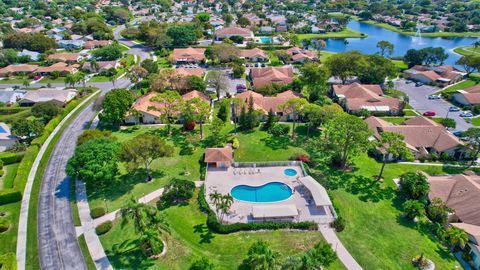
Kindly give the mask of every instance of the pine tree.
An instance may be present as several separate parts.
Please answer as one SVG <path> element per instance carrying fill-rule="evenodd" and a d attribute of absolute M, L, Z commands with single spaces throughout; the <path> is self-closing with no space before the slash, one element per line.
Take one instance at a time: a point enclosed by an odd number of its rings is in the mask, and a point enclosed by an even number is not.
<path fill-rule="evenodd" d="M 245 106 L 242 106 L 242 107 L 239 119 L 239 124 L 241 128 L 245 130 L 248 129 L 248 122 L 247 115 L 246 111 Z"/>
<path fill-rule="evenodd" d="M 268 113 L 267 119 L 265 123 L 263 124 L 263 128 L 264 130 L 268 130 L 274 125 L 277 120 L 275 115 L 272 110 L 271 108 Z"/>
<path fill-rule="evenodd" d="M 254 108 L 253 98 L 254 97 L 250 96 L 249 100 L 247 116 L 247 128 L 248 130 L 252 130 L 254 128 L 258 125 Z"/>
<path fill-rule="evenodd" d="M 217 116 L 218 118 L 225 122 L 226 120 L 227 122 L 228 114 L 228 103 L 224 102 L 223 101 L 217 114 Z"/>

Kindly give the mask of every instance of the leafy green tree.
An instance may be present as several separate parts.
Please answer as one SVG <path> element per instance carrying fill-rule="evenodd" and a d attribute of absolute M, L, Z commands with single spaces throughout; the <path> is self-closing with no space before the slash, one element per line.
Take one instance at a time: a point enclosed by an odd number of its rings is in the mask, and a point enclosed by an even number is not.
<path fill-rule="evenodd" d="M 404 135 L 396 132 L 381 132 L 381 138 L 378 143 L 378 146 L 383 155 L 381 169 L 376 181 L 380 181 L 382 178 L 385 166 L 389 158 L 396 159 L 403 157 L 407 157 L 410 153 L 407 148 L 404 139 Z"/>
<path fill-rule="evenodd" d="M 310 130 L 315 129 L 321 126 L 321 125 L 324 121 L 324 111 L 322 107 L 316 104 L 314 104 L 310 103 L 306 105 L 302 115 L 307 125 L 307 137 L 308 137 Z"/>
<path fill-rule="evenodd" d="M 195 17 L 202 23 L 206 23 L 209 22 L 210 18 L 210 14 L 206 12 L 199 12 L 201 13 L 197 13 Z"/>
<path fill-rule="evenodd" d="M 116 60 L 122 57 L 122 52 L 119 44 L 118 43 L 114 43 L 109 45 L 96 49 L 92 51 L 92 55 L 97 59 L 99 59 L 103 61 L 111 61 Z"/>
<path fill-rule="evenodd" d="M 223 121 L 224 122 L 226 122 L 228 118 L 228 113 L 229 105 L 230 105 L 228 101 L 230 100 L 226 99 L 223 99 L 220 105 L 219 111 L 217 113 L 217 117 Z"/>
<path fill-rule="evenodd" d="M 200 124 L 200 138 L 203 139 L 203 125 L 210 115 L 211 108 L 209 104 L 203 99 L 197 97 L 191 99 L 186 102 L 186 106 L 192 113 L 193 119 Z"/>
<path fill-rule="evenodd" d="M 160 209 L 164 209 L 172 205 L 172 204 L 176 204 L 187 201 L 193 197 L 195 186 L 194 182 L 188 180 L 178 179 L 174 179 L 165 187 L 161 197 L 156 206 Z"/>
<path fill-rule="evenodd" d="M 402 190 L 406 195 L 407 198 L 417 200 L 425 198 L 428 194 L 429 190 L 429 185 L 426 177 L 423 173 L 419 172 L 408 172 L 400 175 L 400 186 Z"/>
<path fill-rule="evenodd" d="M 30 142 L 36 137 L 42 135 L 44 127 L 43 126 L 39 121 L 31 120 L 29 120 L 25 118 L 21 118 L 14 122 L 13 123 L 11 129 L 12 134 L 20 137 L 29 143 Z"/>
<path fill-rule="evenodd" d="M 198 259 L 193 262 L 189 268 L 189 270 L 215 270 L 216 268 L 214 264 L 207 258 L 205 257 L 201 257 L 203 258 Z"/>
<path fill-rule="evenodd" d="M 250 21 L 245 17 L 241 16 L 243 17 L 240 17 L 237 21 L 238 24 L 243 27 L 246 27 L 250 25 Z"/>
<path fill-rule="evenodd" d="M 35 103 L 31 110 L 33 115 L 34 116 L 38 118 L 42 118 L 45 123 L 49 122 L 49 121 L 62 112 L 62 108 L 52 101 L 49 101 L 45 102 L 41 102 Z"/>
<path fill-rule="evenodd" d="M 247 257 L 244 262 L 248 269 L 255 270 L 273 270 L 278 268 L 279 264 L 279 253 L 272 251 L 266 243 L 262 241 L 257 241 L 249 249 Z"/>
<path fill-rule="evenodd" d="M 463 133 L 463 134 L 467 139 L 468 137 L 467 144 L 467 149 L 469 153 L 469 157 L 472 159 L 471 164 L 471 165 L 475 164 L 477 158 L 480 153 L 480 128 L 469 128 L 468 130 Z"/>
<path fill-rule="evenodd" d="M 131 82 L 135 84 L 139 82 L 140 80 L 141 79 L 146 78 L 148 75 L 148 71 L 142 67 L 140 66 L 134 66 L 129 70 L 127 71 L 126 76 Z"/>
<path fill-rule="evenodd" d="M 301 69 L 301 75 L 300 80 L 306 87 L 308 91 L 309 97 L 309 101 L 312 102 L 316 101 L 320 95 L 326 95 L 328 89 L 327 82 L 330 75 L 328 68 L 324 66 L 317 63 L 306 63 Z"/>
<path fill-rule="evenodd" d="M 290 114 L 293 121 L 292 132 L 291 139 L 294 139 L 296 134 L 295 130 L 296 124 L 300 115 L 302 114 L 306 107 L 308 103 L 308 101 L 302 98 L 293 98 L 284 103 L 284 104 L 280 105 L 280 108 L 284 110 L 287 114 Z"/>
<path fill-rule="evenodd" d="M 368 55 L 363 57 L 364 61 L 363 59 L 364 64 L 363 68 L 357 72 L 357 76 L 362 83 L 369 84 L 384 84 L 387 77 L 395 77 L 397 74 L 397 69 L 395 65 L 389 60 L 381 56 L 377 55 Z"/>
<path fill-rule="evenodd" d="M 105 130 L 91 129 L 87 129 L 89 130 L 84 130 L 77 140 L 77 146 L 78 146 L 87 142 L 88 141 L 99 138 L 110 137 L 111 137 L 112 133 L 111 131 Z M 112 139 L 115 139 L 113 136 Z"/>
<path fill-rule="evenodd" d="M 446 225 L 448 221 L 448 214 L 453 211 L 446 204 L 446 203 L 439 198 L 433 198 L 428 206 L 426 211 L 427 215 L 431 221 L 435 222 Z"/>
<path fill-rule="evenodd" d="M 377 43 L 377 48 L 381 49 L 380 50 L 380 54 L 383 58 L 384 57 L 387 55 L 392 55 L 392 54 L 394 50 L 394 44 L 388 41 L 382 40 Z"/>
<path fill-rule="evenodd" d="M 452 249 L 455 249 L 457 246 L 463 249 L 468 241 L 469 241 L 469 238 L 466 232 L 462 229 L 452 226 L 448 228 L 447 227 L 446 232 L 447 240 Z"/>
<path fill-rule="evenodd" d="M 167 125 L 168 134 L 171 134 L 171 124 L 175 122 L 179 115 L 182 111 L 184 107 L 184 102 L 182 98 L 178 92 L 170 90 L 158 94 L 152 98 L 152 101 L 157 102 L 162 105 L 157 110 L 161 112 L 161 116 L 163 120 Z"/>
<path fill-rule="evenodd" d="M 245 67 L 241 64 L 236 63 L 232 65 L 233 74 L 234 78 L 241 78 L 245 72 Z"/>
<path fill-rule="evenodd" d="M 323 266 L 327 267 L 337 259 L 337 256 L 335 252 L 332 248 L 331 245 L 326 242 L 322 241 L 318 243 L 317 243 L 309 253 L 310 256 L 313 260 L 317 268 L 315 269 L 321 268 L 319 267 Z"/>
<path fill-rule="evenodd" d="M 467 75 L 469 75 L 474 72 L 479 72 L 480 70 L 480 56 L 476 55 L 472 55 L 470 56 L 463 56 L 454 63 L 457 65 L 459 65 L 463 67 L 463 68 L 467 73 Z"/>
<path fill-rule="evenodd" d="M 421 202 L 417 200 L 408 200 L 403 203 L 404 213 L 408 218 L 412 219 L 423 216 L 425 213 L 424 204 Z"/>
<path fill-rule="evenodd" d="M 355 76 L 361 72 L 366 65 L 364 58 L 358 51 L 352 51 L 348 52 L 335 54 L 328 58 L 325 63 L 326 67 L 329 68 L 331 75 L 340 78 L 343 85 L 351 76 Z"/>
<path fill-rule="evenodd" d="M 447 128 L 455 128 L 456 126 L 456 121 L 454 119 L 450 118 L 444 118 L 441 120 L 441 124 Z"/>
<path fill-rule="evenodd" d="M 273 113 L 272 109 L 270 109 L 267 116 L 267 120 L 265 122 L 262 127 L 263 130 L 268 130 L 275 125 L 275 124 L 278 120 L 278 119 L 274 113 Z"/>
<path fill-rule="evenodd" d="M 173 147 L 169 145 L 162 139 L 157 136 L 148 134 L 142 134 L 137 136 L 130 140 L 126 141 L 122 144 L 121 150 L 119 154 L 119 160 L 131 164 L 137 167 L 141 164 L 144 164 L 147 176 L 147 181 L 151 181 L 150 167 L 151 163 L 158 158 L 172 156 L 174 152 Z"/>
<path fill-rule="evenodd" d="M 193 44 L 196 42 L 197 38 L 196 30 L 194 25 L 177 25 L 169 27 L 166 33 L 172 40 L 172 44 L 175 46 L 184 46 Z"/>
<path fill-rule="evenodd" d="M 443 47 L 429 47 L 421 49 L 425 54 L 424 64 L 426 65 L 443 64 L 444 62 L 448 57 L 448 55 Z"/>
<path fill-rule="evenodd" d="M 201 92 L 206 92 L 207 85 L 206 84 L 204 80 L 200 77 L 192 75 L 188 76 L 187 77 L 187 87 L 192 90 L 197 90 Z"/>
<path fill-rule="evenodd" d="M 248 109 L 246 115 L 246 124 L 245 129 L 247 130 L 251 130 L 258 126 L 258 122 L 257 117 L 258 115 L 254 108 L 254 103 L 253 98 L 254 97 L 250 96 L 248 102 Z"/>
<path fill-rule="evenodd" d="M 228 87 L 228 83 L 227 79 L 224 74 L 221 71 L 213 70 L 208 73 L 208 80 L 210 84 L 215 90 L 217 95 L 217 99 L 220 100 L 221 93 L 226 91 Z"/>
<path fill-rule="evenodd" d="M 222 131 L 225 126 L 225 122 L 224 122 L 220 119 L 216 117 L 214 117 L 211 126 L 214 127 L 211 131 L 211 135 L 209 137 L 209 142 L 210 140 L 212 146 L 218 146 L 223 145 L 224 141 L 225 143 L 225 137 L 223 133 L 222 135 Z"/>
<path fill-rule="evenodd" d="M 118 124 L 124 119 L 126 114 L 130 109 L 134 101 L 134 96 L 129 90 L 125 89 L 114 89 L 107 93 L 104 100 L 102 104 L 103 111 L 100 113 L 99 117 L 101 121 L 110 122 L 108 123 Z"/>
<path fill-rule="evenodd" d="M 78 176 L 82 180 L 86 182 L 90 187 L 97 186 L 103 187 L 114 182 L 116 177 L 118 174 L 118 169 L 117 164 L 118 160 L 119 144 L 114 140 L 110 138 L 96 138 L 98 139 L 91 140 L 77 147 L 74 154 L 70 160 L 68 161 L 66 170 L 68 175 L 74 179 Z"/>
<path fill-rule="evenodd" d="M 148 71 L 149 74 L 154 74 L 158 73 L 159 69 L 158 64 L 151 59 L 146 59 L 141 63 L 141 67 Z"/>
<path fill-rule="evenodd" d="M 127 23 L 130 19 L 130 12 L 125 8 L 118 6 L 105 6 L 104 9 L 105 19 L 110 22 L 117 24 L 123 24 Z"/>
<path fill-rule="evenodd" d="M 357 153 L 367 150 L 370 146 L 369 139 L 372 133 L 367 124 L 361 119 L 355 116 L 344 113 L 336 115 L 324 124 L 324 143 L 328 144 L 328 148 L 334 152 L 341 168 L 345 169 L 349 160 L 349 158 Z"/>

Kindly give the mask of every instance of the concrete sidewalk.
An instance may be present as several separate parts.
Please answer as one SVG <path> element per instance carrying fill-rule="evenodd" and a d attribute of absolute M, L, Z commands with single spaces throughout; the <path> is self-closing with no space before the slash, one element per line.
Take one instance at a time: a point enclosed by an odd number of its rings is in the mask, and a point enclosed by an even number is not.
<path fill-rule="evenodd" d="M 320 225 L 319 230 L 322 234 L 326 241 L 331 244 L 341 262 L 342 262 L 347 269 L 352 270 L 361 270 L 363 269 L 356 261 L 351 255 L 338 238 L 334 230 L 328 226 Z"/>
<path fill-rule="evenodd" d="M 78 210 L 83 232 L 90 255 L 95 263 L 97 269 L 109 269 L 113 270 L 108 258 L 106 255 L 102 245 L 97 234 L 96 234 L 94 222 L 90 215 L 90 210 L 87 198 L 86 188 L 85 183 L 80 181 L 76 181 L 76 197 Z"/>

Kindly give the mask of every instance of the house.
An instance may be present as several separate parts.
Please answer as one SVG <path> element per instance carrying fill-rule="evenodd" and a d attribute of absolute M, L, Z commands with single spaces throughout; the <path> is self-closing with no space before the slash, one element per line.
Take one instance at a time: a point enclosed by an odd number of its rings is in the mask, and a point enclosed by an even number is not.
<path fill-rule="evenodd" d="M 334 98 L 338 99 L 339 104 L 349 113 L 357 113 L 363 110 L 367 110 L 373 114 L 377 113 L 393 115 L 399 115 L 402 111 L 402 102 L 396 98 L 384 97 L 382 89 L 379 85 L 353 83 L 348 85 L 332 85 L 332 94 Z"/>
<path fill-rule="evenodd" d="M 293 120 L 293 115 L 283 109 L 281 105 L 285 104 L 289 100 L 294 98 L 298 98 L 302 97 L 300 94 L 291 90 L 287 90 L 274 96 L 264 96 L 258 93 L 252 91 L 248 91 L 241 93 L 235 95 L 235 97 L 242 101 L 245 105 L 249 103 L 251 97 L 253 101 L 253 105 L 254 109 L 262 113 L 260 120 L 265 120 L 270 110 L 283 121 L 289 120 Z M 236 107 L 237 114 L 238 116 L 241 110 L 241 107 Z"/>
<path fill-rule="evenodd" d="M 318 54 L 317 52 L 308 50 L 301 49 L 297 47 L 292 47 L 287 50 L 287 53 L 291 55 L 292 61 L 295 63 L 302 63 L 302 64 L 306 61 L 319 61 Z"/>
<path fill-rule="evenodd" d="M 254 49 L 245 49 L 241 50 L 240 54 L 240 58 L 242 58 L 248 61 L 257 62 L 263 62 L 268 61 L 268 57 L 265 51 L 261 49 L 257 48 L 252 48 Z"/>
<path fill-rule="evenodd" d="M 82 60 L 82 58 L 81 54 L 77 53 L 56 53 L 54 54 L 48 55 L 47 59 L 56 61 L 70 63 L 74 63 L 78 62 Z"/>
<path fill-rule="evenodd" d="M 184 76 L 196 76 L 202 78 L 204 77 L 205 73 L 205 69 L 201 68 L 185 68 L 181 67 L 176 69 L 175 70 L 177 75 Z"/>
<path fill-rule="evenodd" d="M 243 17 L 247 18 L 248 20 L 251 24 L 252 25 L 258 26 L 258 25 L 262 24 L 263 20 L 257 15 L 253 13 L 246 13 L 248 14 L 243 14 Z"/>
<path fill-rule="evenodd" d="M 436 66 L 433 67 L 429 66 L 416 65 L 411 68 L 404 71 L 405 78 L 427 84 L 441 86 L 441 87 L 458 82 L 458 81 L 462 80 L 465 74 L 455 70 L 452 66 L 448 65 Z"/>
<path fill-rule="evenodd" d="M 254 89 L 263 87 L 271 84 L 286 85 L 293 81 L 293 68 L 290 66 L 286 66 L 282 67 L 273 67 L 255 68 L 251 68 L 249 76 L 252 82 L 252 85 Z"/>
<path fill-rule="evenodd" d="M 453 99 L 460 104 L 469 106 L 480 105 L 480 84 L 461 90 L 458 90 L 457 93 L 453 94 Z"/>
<path fill-rule="evenodd" d="M 40 58 L 40 53 L 23 49 L 22 51 L 17 53 L 17 56 L 20 57 L 27 56 L 33 61 L 38 61 Z"/>
<path fill-rule="evenodd" d="M 23 97 L 26 93 L 26 91 L 22 90 L 14 90 L 11 88 L 9 89 L 2 89 L 0 92 L 0 103 L 7 104 L 5 105 L 10 105 L 15 103 L 19 100 L 23 98 Z"/>
<path fill-rule="evenodd" d="M 39 66 L 38 65 L 22 64 L 17 64 L 13 65 L 9 65 L 5 67 L 0 69 L 0 76 L 2 77 L 6 77 L 12 75 L 28 74 L 32 73 L 37 70 Z"/>
<path fill-rule="evenodd" d="M 371 139 L 372 140 L 380 140 L 382 132 L 396 132 L 402 134 L 407 147 L 412 154 L 414 158 L 431 158 L 433 154 L 437 156 L 446 155 L 450 157 L 461 158 L 463 154 L 462 147 L 465 144 L 455 136 L 449 132 L 441 125 L 423 116 L 417 116 L 406 121 L 400 125 L 393 124 L 375 116 L 371 116 L 365 120 L 369 128 L 375 133 Z M 381 149 L 377 149 L 380 153 L 381 153 Z M 390 160 L 391 160 L 391 157 L 386 157 Z"/>
<path fill-rule="evenodd" d="M 112 41 L 110 40 L 93 40 L 85 42 L 84 48 L 87 49 L 93 49 L 106 46 L 112 44 Z"/>
<path fill-rule="evenodd" d="M 473 265 L 474 269 L 480 269 L 480 226 L 466 223 L 451 223 L 451 225 L 458 228 L 463 230 L 467 233 L 468 237 L 468 241 L 463 249 L 466 253 L 470 255 L 471 261 L 471 265 Z"/>
<path fill-rule="evenodd" d="M 228 27 L 222 28 L 216 31 L 215 35 L 217 40 L 222 40 L 226 38 L 229 38 L 233 36 L 240 36 L 247 40 L 251 40 L 254 38 L 254 34 L 250 29 L 241 27 L 231 26 L 233 27 Z"/>
<path fill-rule="evenodd" d="M 98 67 L 96 68 L 92 67 L 92 63 L 90 62 L 84 62 L 84 64 L 82 66 L 82 70 L 92 73 L 101 73 L 109 70 L 113 68 L 114 69 L 115 69 L 120 65 L 118 61 L 112 60 L 114 61 L 97 61 L 96 63 Z"/>
<path fill-rule="evenodd" d="M 206 60 L 205 53 L 206 48 L 195 48 L 189 47 L 187 48 L 176 48 L 173 50 L 172 57 L 173 61 L 178 64 L 179 63 L 198 63 L 203 62 Z"/>
<path fill-rule="evenodd" d="M 155 92 L 151 92 L 147 94 L 138 98 L 132 106 L 132 110 L 133 109 L 138 112 L 138 115 L 130 114 L 126 116 L 125 121 L 124 119 L 125 124 L 134 124 L 138 123 L 145 124 L 158 124 L 162 123 L 161 115 L 162 115 L 161 109 L 164 105 L 159 103 L 151 100 L 158 94 Z M 210 103 L 211 99 L 205 94 L 196 90 L 194 90 L 182 95 L 182 99 L 186 101 L 196 97 L 201 98 Z"/>
<path fill-rule="evenodd" d="M 37 74 L 43 76 L 47 75 L 51 75 L 52 73 L 57 72 L 61 74 L 61 75 L 65 75 L 71 73 L 76 73 L 78 70 L 79 65 L 77 64 L 70 65 L 66 63 L 62 62 L 58 62 L 58 63 L 53 64 L 50 66 L 43 67 L 39 67 L 36 71 Z"/>
<path fill-rule="evenodd" d="M 233 162 L 233 152 L 232 147 L 228 145 L 222 148 L 209 148 L 205 149 L 205 153 L 204 162 L 207 163 L 207 167 L 222 168 L 227 168 L 231 166 Z"/>
<path fill-rule="evenodd" d="M 273 33 L 275 30 L 276 29 L 270 26 L 261 26 L 259 31 L 262 33 Z"/>
<path fill-rule="evenodd" d="M 17 143 L 19 138 L 16 136 L 11 134 L 10 128 L 5 123 L 1 122 L 0 125 L 0 152 L 3 152 L 10 149 L 16 143 Z"/>
<path fill-rule="evenodd" d="M 59 47 L 66 49 L 81 49 L 84 47 L 85 43 L 83 40 L 61 40 L 57 41 Z"/>
<path fill-rule="evenodd" d="M 31 91 L 27 91 L 25 95 L 18 103 L 22 106 L 32 106 L 36 103 L 40 102 L 53 101 L 58 105 L 63 107 L 69 102 L 76 97 L 77 93 L 75 89 L 65 89 L 61 90 L 57 89 L 46 88 L 44 89 L 40 89 Z"/>

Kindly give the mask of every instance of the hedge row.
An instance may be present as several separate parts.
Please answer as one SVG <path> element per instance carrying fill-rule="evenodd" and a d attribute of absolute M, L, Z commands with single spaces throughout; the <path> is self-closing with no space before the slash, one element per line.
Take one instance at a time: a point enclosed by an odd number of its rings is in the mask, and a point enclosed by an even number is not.
<path fill-rule="evenodd" d="M 1 107 L 0 110 L 0 115 L 6 115 L 15 114 L 23 111 L 27 111 L 31 109 L 28 107 Z"/>
<path fill-rule="evenodd" d="M 17 190 L 13 189 L 6 189 L 1 191 L 0 192 L 0 205 L 2 205 L 11 203 L 16 202 L 21 200 L 22 196 L 21 192 Z"/>
<path fill-rule="evenodd" d="M 96 208 L 92 208 L 90 212 L 90 216 L 94 219 L 102 216 L 105 215 L 106 211 L 104 207 L 94 207 Z"/>
<path fill-rule="evenodd" d="M 0 256 L 0 264 L 1 270 L 16 270 L 17 268 L 16 258 L 15 253 L 11 252 L 1 255 Z"/>
<path fill-rule="evenodd" d="M 31 110 L 25 110 L 14 114 L 6 115 L 0 115 L 0 122 L 4 122 L 8 124 L 10 124 L 19 120 L 20 119 L 22 119 L 30 117 L 32 114 Z"/>
<path fill-rule="evenodd" d="M 271 221 L 259 223 L 244 223 L 222 224 L 218 221 L 217 217 L 213 210 L 211 210 L 205 198 L 205 191 L 202 185 L 198 197 L 198 202 L 201 210 L 207 214 L 207 225 L 209 229 L 216 233 L 223 234 L 227 234 L 236 232 L 241 231 L 270 230 L 287 229 L 310 230 L 318 230 L 318 224 L 314 222 L 304 221 L 306 222 L 277 222 Z"/>
<path fill-rule="evenodd" d="M 25 154 L 24 152 L 20 153 L 7 152 L 4 152 L 0 153 L 0 160 L 4 163 L 2 164 L 7 165 L 19 162 L 21 161 Z"/>

